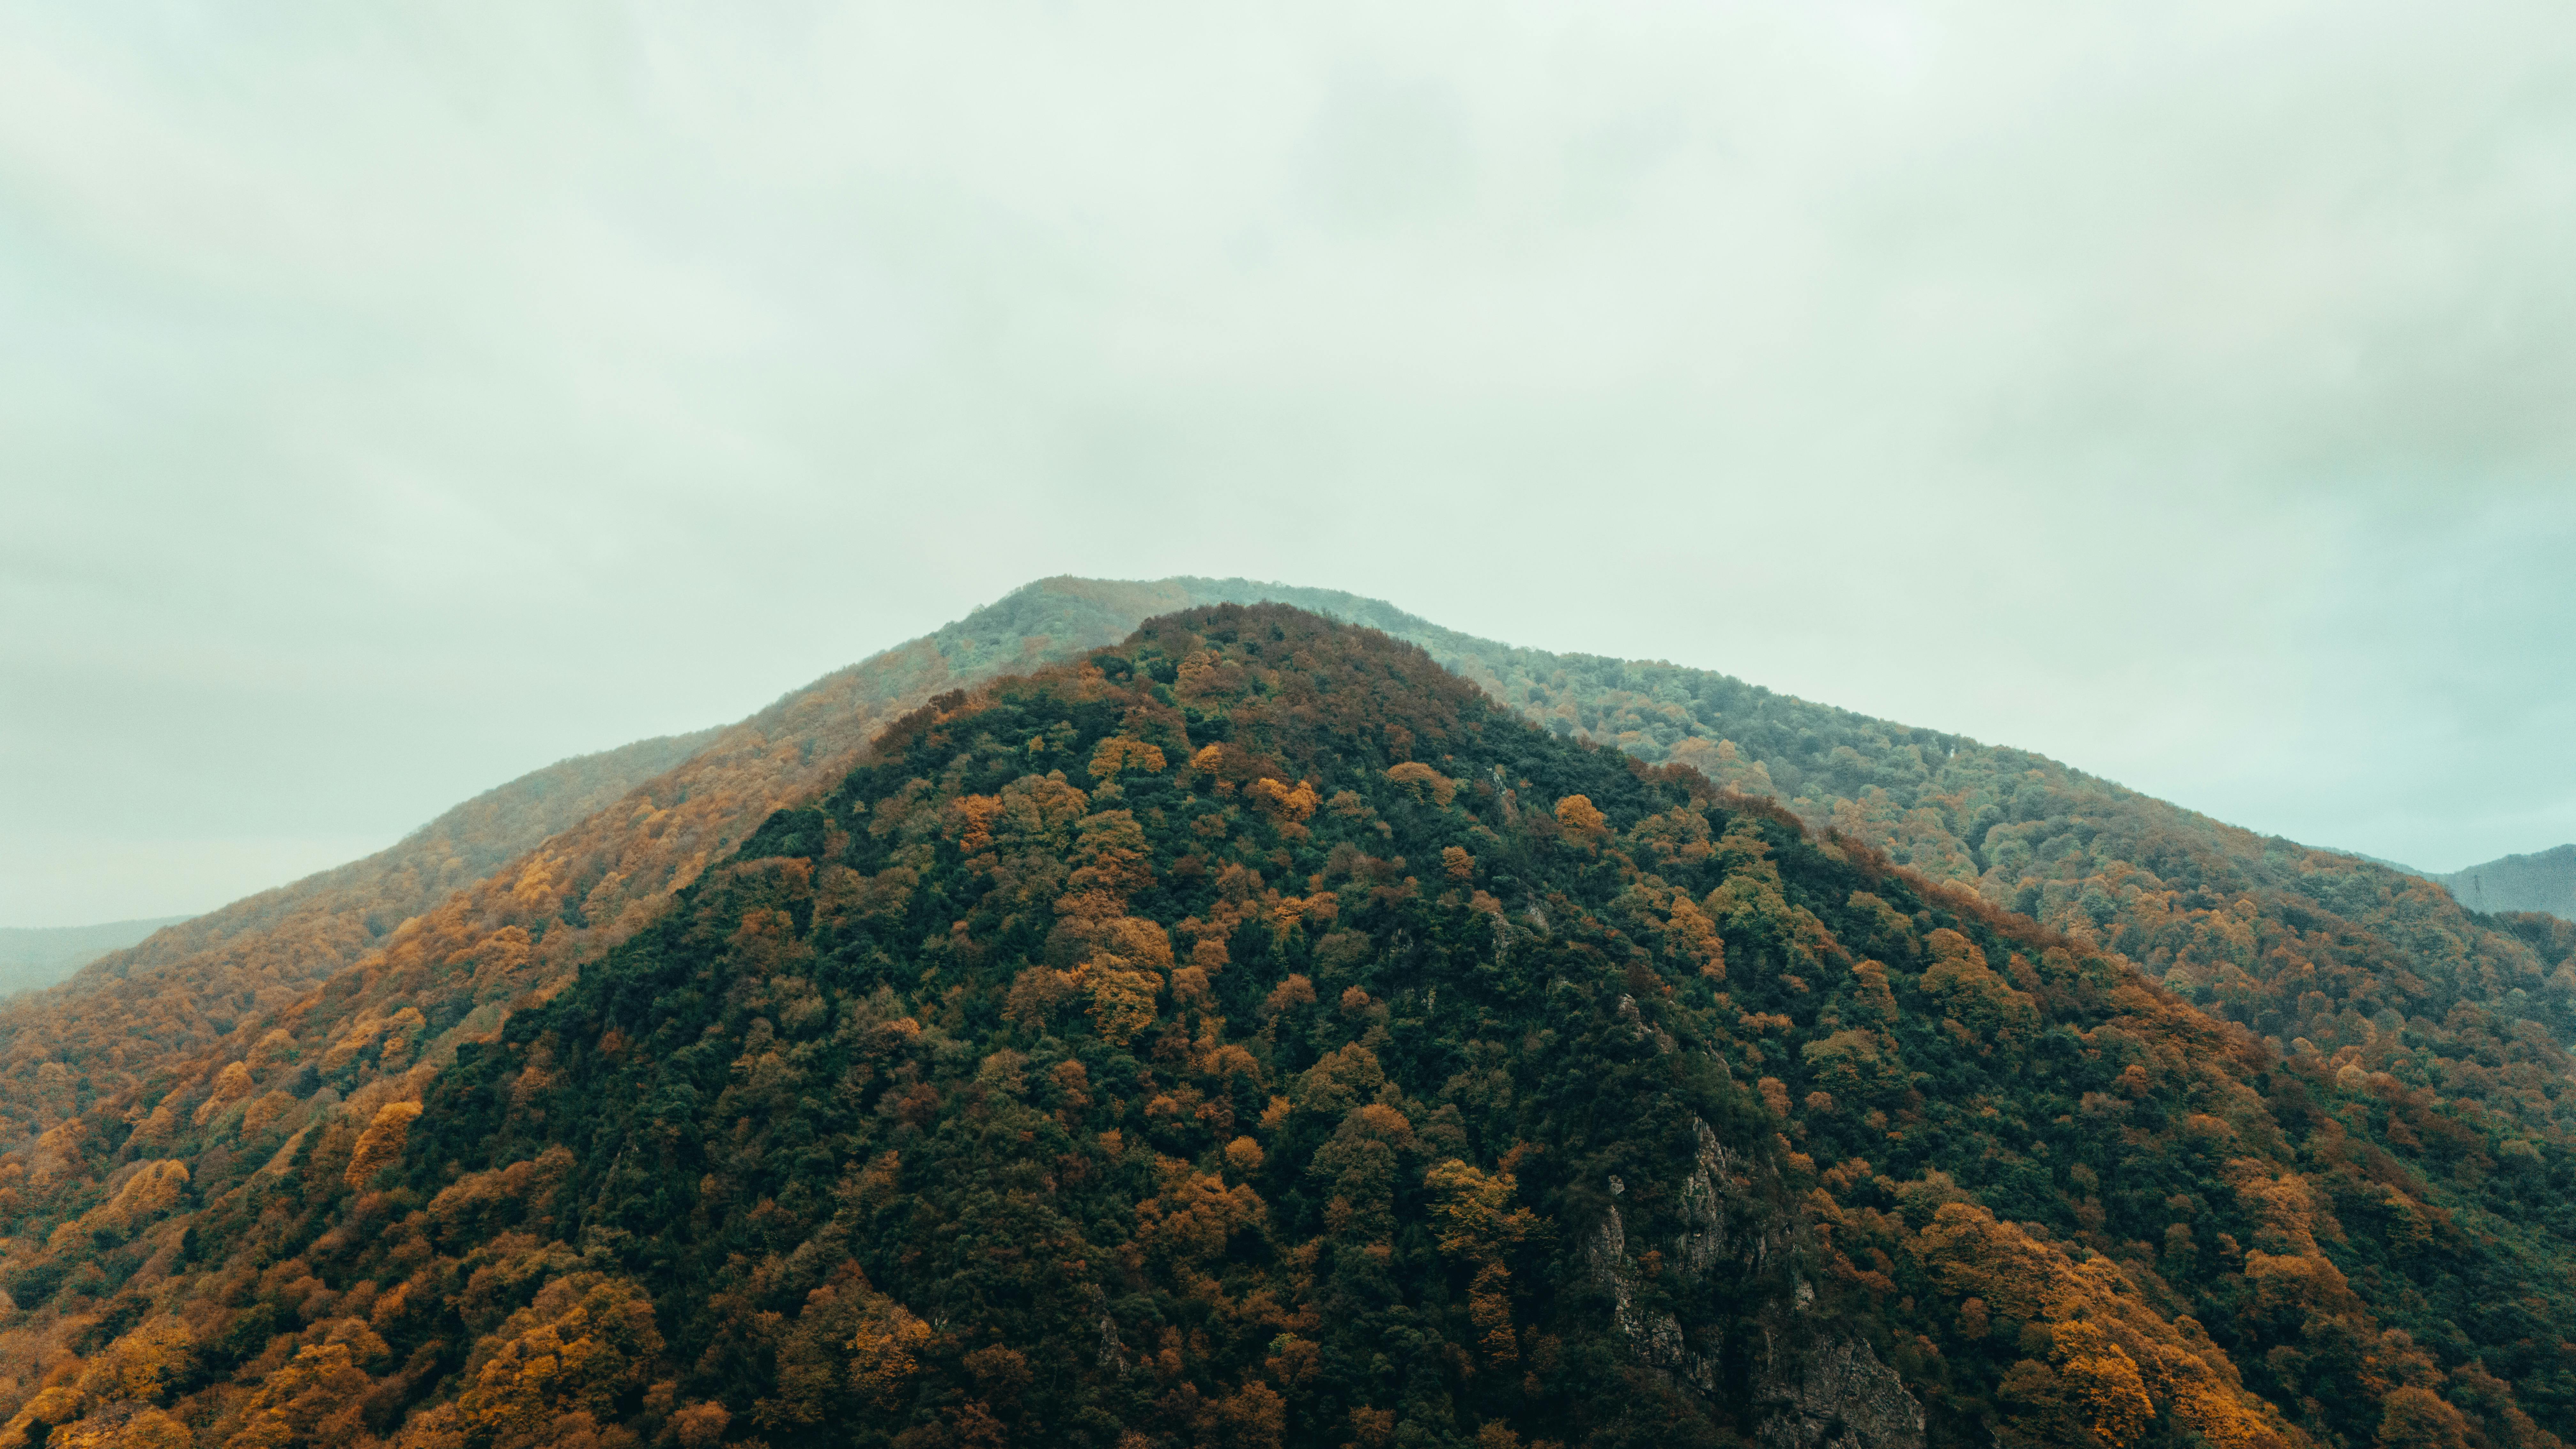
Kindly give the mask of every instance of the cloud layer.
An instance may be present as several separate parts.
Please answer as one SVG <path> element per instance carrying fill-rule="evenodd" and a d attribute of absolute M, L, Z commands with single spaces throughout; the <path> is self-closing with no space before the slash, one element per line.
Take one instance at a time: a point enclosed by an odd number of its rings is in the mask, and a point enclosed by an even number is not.
<path fill-rule="evenodd" d="M 2576 530 L 2576 15 L 2557 5 L 2184 4 L 2123 13 L 2014 5 L 1434 5 L 548 7 L 523 13 L 185 6 L 12 10 L 0 32 L 0 696 L 0 923 L 37 925 L 198 909 L 393 836 L 482 787 L 561 755 L 720 720 L 1042 574 L 1238 573 L 1361 590 L 1471 631 L 1549 647 L 1670 658 L 1876 713 L 2029 746 L 2244 825 L 2443 868 L 2576 838 L 2570 548 Z"/>

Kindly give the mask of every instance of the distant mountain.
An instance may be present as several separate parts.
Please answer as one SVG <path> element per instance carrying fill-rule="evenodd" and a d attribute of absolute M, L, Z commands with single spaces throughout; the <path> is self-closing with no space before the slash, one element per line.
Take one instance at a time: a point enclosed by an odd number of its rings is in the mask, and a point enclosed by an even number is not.
<path fill-rule="evenodd" d="M 88 961 L 69 976 L 0 1001 L 0 1141 L 11 1131 L 42 1131 L 67 1107 L 103 1085 L 96 1071 L 122 1082 L 148 1074 L 166 1054 L 193 1050 L 233 1029 L 236 1022 L 282 1006 L 375 947 L 400 925 L 687 757 L 715 735 L 705 731 L 644 741 L 559 762 L 492 789 L 446 812 L 382 852 L 170 925 Z M 36 1090 L 48 1067 L 69 1077 L 70 1093 Z"/>
<path fill-rule="evenodd" d="M 134 945 L 159 930 L 193 919 L 183 915 L 144 920 L 138 919 L 83 926 L 48 928 L 0 928 L 0 995 L 53 984 L 99 956 Z"/>
<path fill-rule="evenodd" d="M 0 1140 L 52 1127 L 72 1105 L 143 1084 L 164 1057 L 199 1049 L 388 945 L 402 926 L 431 918 L 442 904 L 475 914 L 477 941 L 509 919 L 527 929 L 540 961 L 560 964 L 625 933 L 671 890 L 728 850 L 772 807 L 828 781 L 878 728 L 941 691 L 1062 660 L 1117 641 L 1151 615 L 1208 602 L 1250 602 L 1279 596 L 1372 621 L 1431 628 L 1373 599 L 1245 581 L 1190 578 L 1138 583 L 1057 577 L 1026 586 L 929 636 L 890 649 L 792 692 L 745 721 L 571 758 L 484 792 L 375 855 L 236 902 L 98 958 L 49 990 L 0 1000 Z M 566 859 L 582 862 L 582 895 L 559 901 Z M 70 1073 L 71 1091 L 46 1088 L 45 1065 Z M 515 891 L 498 915 L 490 893 Z M 428 936 L 461 951 L 463 940 Z"/>
<path fill-rule="evenodd" d="M 2576 922 L 2576 843 L 2532 854 L 2517 854 L 2436 877 L 2466 907 L 2487 913 L 2540 912 Z"/>
<path fill-rule="evenodd" d="M 559 983 L 560 974 L 649 918 L 668 893 L 730 850 L 771 809 L 827 782 L 883 725 L 941 692 L 1073 657 L 1121 638 L 1147 617 L 1206 599 L 1261 598 L 1265 586 L 1241 580 L 1137 583 L 1059 578 L 1029 585 L 949 626 L 814 681 L 738 724 L 633 744 L 549 766 L 464 803 L 382 853 L 237 902 L 98 960 L 58 986 L 0 1002 L 0 1145 L 156 1089 L 168 1065 L 266 1021 L 317 985 L 407 937 L 406 967 L 434 948 L 437 966 L 494 954 L 513 964 L 493 967 L 475 990 L 494 999 L 491 1016 L 516 992 Z M 336 995 L 336 1011 L 392 1013 L 417 978 L 379 972 L 372 995 Z"/>
<path fill-rule="evenodd" d="M 1430 1443 L 2098 1444 L 2551 1444 L 2576 1433 L 2575 925 L 2476 916 L 2415 875 L 2235 829 L 2030 753 L 1850 713 L 1700 669 L 1513 648 L 1350 595 L 1229 580 L 1050 580 L 791 695 L 546 837 L 406 917 L 359 914 L 336 936 L 267 924 L 0 1018 L 0 1444 L 122 1442 L 500 1444 L 721 1443 Z M 1202 612 L 1275 598 L 1414 643 L 1484 699 L 1403 649 L 1285 611 Z"/>
<path fill-rule="evenodd" d="M 171 969 L 243 935 L 288 927 L 322 937 L 349 931 L 353 943 L 372 941 L 427 906 L 693 753 L 715 735 L 707 731 L 650 739 L 552 764 L 480 794 L 420 827 L 386 850 L 192 918 L 184 927 L 154 937 L 100 965 L 74 989 L 92 989 L 109 981 L 149 976 Z"/>

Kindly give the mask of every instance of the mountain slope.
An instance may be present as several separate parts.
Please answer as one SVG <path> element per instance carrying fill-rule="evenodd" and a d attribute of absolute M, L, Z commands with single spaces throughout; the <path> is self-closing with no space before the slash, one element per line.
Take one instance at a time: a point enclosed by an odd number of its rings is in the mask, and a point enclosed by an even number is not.
<path fill-rule="evenodd" d="M 874 728 L 934 693 L 1112 639 L 1144 614 L 1210 598 L 1280 595 L 1422 639 L 1435 658 L 1564 735 L 1691 764 L 1984 897 L 1951 900 L 1933 880 L 1911 884 L 1926 909 L 2001 922 L 1998 905 L 2028 906 L 2066 934 L 2060 949 L 2162 974 L 2178 991 L 2275 1038 L 2279 1062 L 2220 1070 L 2230 1102 L 2251 1093 L 2280 1139 L 2252 1150 L 2261 1178 L 2168 1192 L 2124 1157 L 2010 1199 L 1984 1168 L 1939 1170 L 2081 1254 L 2168 1280 L 2211 1259 L 2249 1265 L 2190 1302 L 2247 1383 L 2299 1420 L 2365 1443 L 2390 1413 L 2390 1386 L 2433 1385 L 2396 1428 L 2462 1413 L 2463 1442 L 2549 1443 L 2515 1417 L 2528 1410 L 2562 1431 L 2576 1399 L 2576 1350 L 2567 1343 L 2568 1188 L 2562 1015 L 2576 931 L 2541 917 L 2479 922 L 2432 888 L 2350 860 L 2236 832 L 2037 757 L 1811 705 L 1700 671 L 1544 654 L 1473 640 L 1352 595 L 1191 578 L 1142 586 L 1053 579 L 783 701 L 637 793 L 428 910 L 357 961 L 326 959 L 284 1006 L 160 1021 L 154 993 L 73 998 L 13 1041 L 0 1102 L 30 1133 L 0 1161 L 0 1281 L 23 1307 L 0 1318 L 0 1411 L 25 1412 L 49 1379 L 76 1380 L 177 1293 L 206 1294 L 170 1386 L 130 1401 L 55 1398 L 97 1410 L 176 1393 L 209 1431 L 233 1403 L 294 1385 L 310 1297 L 288 1303 L 265 1278 L 296 1255 L 240 1216 L 253 1203 L 363 1236 L 393 1224 L 331 1200 L 329 1153 L 356 1149 L 384 1111 L 438 1092 L 446 1064 L 578 986 L 584 963 L 645 928 L 772 809 L 828 790 Z M 453 1399 L 455 1363 L 409 1348 L 397 1369 L 364 1359 L 377 1427 L 392 1405 Z M 293 933 L 251 934 L 201 1001 L 294 972 Z M 2362 1313 L 2302 1301 L 2259 1262 L 2310 1262 L 2304 1242 L 2335 1264 Z M 2254 1190 L 2298 1211 L 2212 1250 L 2202 1214 Z M 1849 1160 L 1814 1150 L 1803 1043 L 1767 1068 L 1789 1094 L 1792 1143 L 1826 1164 Z M 2126 1086 L 2061 1097 L 2065 1120 L 2127 1143 Z M 1939 1424 L 2005 1402 L 1971 1385 L 1961 1408 L 1928 1391 L 1889 1337 L 1873 1353 L 1902 1367 Z M 2029 1163 L 2051 1128 L 2016 1141 L 1970 1124 L 1979 1163 Z M 2240 1053 L 2187 1011 L 2168 1029 L 2183 1056 Z M 1865 1144 L 1850 1149 L 1902 1187 L 1929 1158 L 1884 1160 Z M 2018 1079 L 1987 1095 L 1998 1114 L 2037 1109 Z M 308 1262 L 334 1294 L 387 1285 Z M 524 1261 L 527 1292 L 566 1268 L 543 1255 Z M 1810 911 L 1841 938 L 1849 923 L 1825 902 Z M 1878 1243 L 1892 1273 L 1915 1250 Z M 1769 1414 L 1738 1392 L 1727 1415 Z M 1851 1175 L 1826 1192 L 1850 1211 Z"/>
<path fill-rule="evenodd" d="M 1616 747 L 1648 762 L 1688 764 L 1727 789 L 1777 800 L 1811 826 L 1833 829 L 1933 878 L 1971 886 L 1988 901 L 2125 956 L 2200 1007 L 2258 1031 L 2278 1050 L 2328 1073 L 2382 1073 L 2470 1109 L 2496 1128 L 2478 1158 L 2576 1139 L 2576 940 L 2545 919 L 2482 919 L 2425 878 L 2370 861 L 2257 835 L 2027 752 L 1818 705 L 1703 669 L 1516 648 L 1442 628 L 1377 601 L 1331 591 L 1274 589 L 1271 596 L 1387 631 L 1559 734 Z M 2537 1374 L 2565 1336 L 2539 1335 L 2522 1362 Z M 2576 1409 L 2576 1376 L 2557 1368 L 2556 1389 Z"/>
<path fill-rule="evenodd" d="M 160 930 L 192 919 L 186 915 L 72 927 L 42 928 L 0 928 L 0 995 L 53 985 L 102 955 L 129 947 Z"/>
<path fill-rule="evenodd" d="M 1362 599 L 1331 611 L 1383 627 L 1552 729 L 1657 762 L 1689 764 L 1726 788 L 1777 800 L 1808 823 L 1864 842 L 1930 877 L 1971 887 L 1990 902 L 2127 957 L 2189 1001 L 2260 1032 L 2282 1053 L 2316 1057 L 2325 1071 L 2381 1071 L 2495 1115 L 2504 1138 L 2567 1145 L 2576 1115 L 2576 951 L 2545 923 L 2481 919 L 2423 877 L 2238 829 L 2034 754 L 1810 703 L 1702 669 L 1512 648 L 1435 627 Z"/>
<path fill-rule="evenodd" d="M 485 792 L 449 810 L 382 852 L 206 913 L 117 953 L 73 985 L 76 990 L 167 972 L 248 932 L 275 931 L 287 923 L 341 917 L 376 939 L 390 928 L 386 913 L 425 906 L 619 797 L 638 783 L 677 764 L 706 743 L 714 731 L 656 738 L 558 762 Z M 327 935 L 331 926 L 306 927 Z"/>
<path fill-rule="evenodd" d="M 689 755 L 711 736 L 705 732 L 645 741 L 549 766 L 475 797 L 375 855 L 165 927 L 124 949 L 101 956 L 58 986 L 0 1003 L 0 1120 L 30 1134 L 53 1126 L 167 1053 L 202 1046 L 249 1018 L 276 1009 L 380 943 L 400 924 Z"/>
<path fill-rule="evenodd" d="M 2469 909 L 2491 913 L 2546 913 L 2564 920 L 2576 920 L 2576 843 L 2528 855 L 2512 855 L 2435 878 Z"/>
<path fill-rule="evenodd" d="M 490 1034 L 513 1008 L 558 991 L 581 958 L 648 921 L 666 895 L 726 852 L 776 805 L 833 780 L 868 735 L 937 691 L 1092 647 L 1175 597 L 1169 589 L 1054 580 L 791 694 L 543 843 L 436 896 L 413 869 L 370 874 L 366 863 L 321 877 L 322 890 L 273 892 L 230 909 L 231 938 L 190 935 L 166 958 L 148 941 L 121 976 L 106 968 L 1 1016 L 0 1103 L 16 1141 L 0 1160 L 0 1304 L 0 1405 L 15 1413 L 122 1328 L 107 1298 L 135 1267 L 96 1226 L 127 1219 L 139 1162 L 151 1163 L 144 1190 L 193 1205 L 217 1184 L 254 1169 L 224 1125 L 237 1119 L 299 1133 L 420 1091 L 461 1042 Z M 360 1080 L 307 1084 L 300 1073 L 355 1062 Z M 334 876 L 357 886 L 354 903 L 330 891 Z"/>
<path fill-rule="evenodd" d="M 820 787 L 877 727 L 940 691 L 1078 653 L 1121 638 L 1149 615 L 1197 602 L 1257 600 L 1275 588 L 1238 579 L 1134 583 L 1058 578 L 1035 582 L 939 631 L 822 678 L 733 727 L 641 742 L 545 768 L 469 801 L 385 852 L 222 908 L 96 962 L 54 990 L 0 1003 L 0 1142 L 33 1140 L 84 1113 L 111 1117 L 221 1064 L 205 1054 L 230 1033 L 257 1038 L 303 993 L 372 953 L 388 950 L 401 927 L 436 920 L 438 929 L 412 939 L 408 960 L 431 948 L 452 956 L 489 941 L 515 964 L 494 971 L 521 990 L 541 986 L 597 942 L 618 938 L 626 912 L 648 913 L 658 895 L 731 847 L 772 805 Z M 389 1016 L 401 1007 L 373 996 L 336 1003 L 356 1017 Z"/>
<path fill-rule="evenodd" d="M 582 959 L 648 919 L 660 901 L 740 840 L 772 808 L 828 784 L 871 733 L 939 691 L 1093 648 L 1189 597 L 1179 587 L 1049 579 L 944 629 L 816 681 L 732 728 L 576 760 L 471 802 L 388 853 L 240 903 L 97 964 L 63 987 L 0 1008 L 0 1138 L 15 1147 L 0 1163 L 0 1221 L 42 1236 L 105 1201 L 125 1155 L 175 1141 L 205 1097 L 234 1089 L 221 1069 L 283 1050 L 318 1058 L 342 1047 L 387 1070 L 384 1092 L 445 1062 L 454 1042 L 490 1032 L 520 998 L 544 999 Z M 684 761 L 633 785 L 633 766 L 665 763 L 675 753 Z M 344 1111 L 335 1093 L 305 1111 Z M 0 1367 L 33 1373 L 37 1358 Z M 517 837 L 549 829 L 533 849 Z"/>
<path fill-rule="evenodd" d="M 1780 808 L 1530 727 L 1410 648 L 1281 608 L 1188 611 L 1093 659 L 915 712 L 814 803 L 778 812 L 728 862 L 697 872 L 576 977 L 559 974 L 435 1075 L 418 1062 L 492 959 L 395 950 L 328 986 L 206 1085 L 172 1092 L 131 1135 L 93 1208 L 10 1257 L 6 1358 L 38 1367 L 2 1435 L 72 1442 L 516 1444 L 1447 1443 L 2086 1444 L 2554 1444 L 2491 1355 L 2569 1315 L 2565 1263 L 2474 1231 L 2446 1200 L 2461 1124 L 2395 1078 L 2312 1073 L 2161 990 L 2117 957 L 1800 824 Z M 429 1015 L 354 1043 L 304 1028 L 403 973 Z M 2536 1200 L 2575 1186 L 2555 1149 L 2498 1168 Z"/>

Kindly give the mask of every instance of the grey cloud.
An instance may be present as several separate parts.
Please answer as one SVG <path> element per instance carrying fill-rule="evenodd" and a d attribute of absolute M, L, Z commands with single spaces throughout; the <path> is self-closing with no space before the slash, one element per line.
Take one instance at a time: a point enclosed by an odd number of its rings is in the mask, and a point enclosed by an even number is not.
<path fill-rule="evenodd" d="M 2576 839 L 2565 557 L 2576 538 L 2576 182 L 2576 20 L 2561 6 L 2282 3 L 2114 11 L 1975 4 L 1298 7 L 555 7 L 504 13 L 18 9 L 0 25 L 0 745 L 0 923 L 33 925 L 191 910 L 381 842 L 495 781 L 557 756 L 720 720 L 1042 574 L 1244 574 L 1356 589 L 1464 629 L 1552 647 L 1675 658 L 1880 714 L 2026 744 L 2243 824 L 2441 867 Z"/>

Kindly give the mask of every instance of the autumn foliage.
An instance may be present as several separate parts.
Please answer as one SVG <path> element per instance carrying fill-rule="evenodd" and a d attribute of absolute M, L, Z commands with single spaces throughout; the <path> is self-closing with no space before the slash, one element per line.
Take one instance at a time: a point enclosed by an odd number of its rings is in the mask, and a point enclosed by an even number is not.
<path fill-rule="evenodd" d="M 2149 890 L 2131 805 L 2060 775 L 2018 776 L 1971 848 L 1955 809 L 1863 781 L 1839 821 L 1817 793 L 1859 766 L 1679 731 L 1656 768 L 1520 719 L 1548 696 L 1495 698 L 1404 644 L 1283 608 L 1186 609 L 1075 663 L 968 689 L 941 663 L 740 733 L 407 922 L 283 1001 L 162 1043 L 135 1017 L 72 1054 L 15 1059 L 27 1134 L 1 1161 L 0 1443 L 470 1445 L 1791 1443 L 1810 1412 L 1935 1444 L 2531 1445 L 2576 1429 L 2557 1093 L 2546 933 L 2468 921 L 2426 899 L 2397 951 L 2405 890 L 2328 909 L 2338 872 L 2272 849 L 2163 854 Z M 2209 902 L 2172 883 L 2186 868 L 2253 884 Z M 1977 755 L 1906 740 L 1928 781 Z"/>

